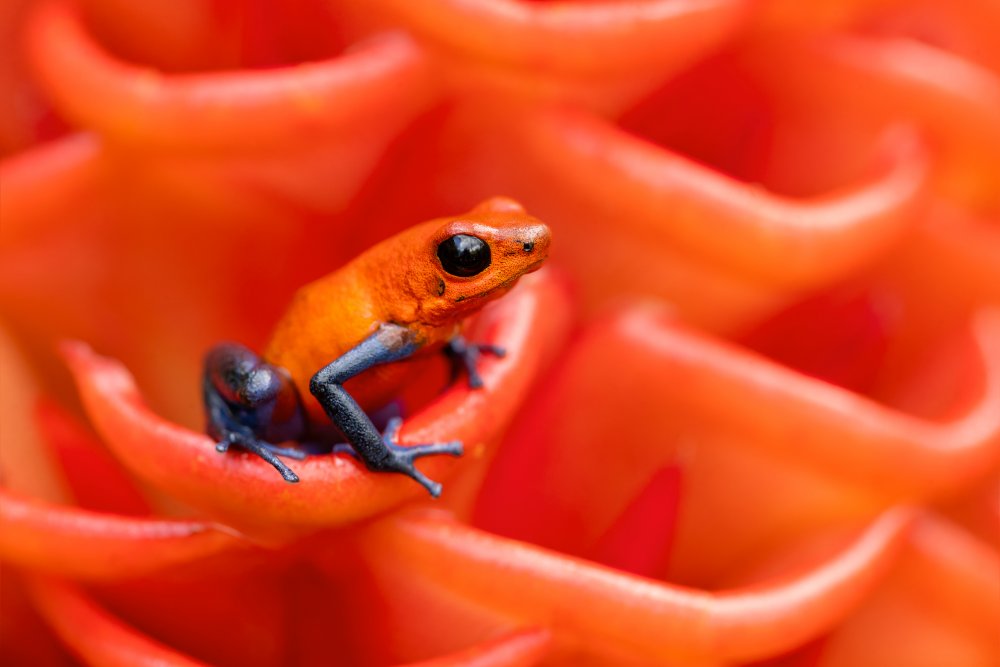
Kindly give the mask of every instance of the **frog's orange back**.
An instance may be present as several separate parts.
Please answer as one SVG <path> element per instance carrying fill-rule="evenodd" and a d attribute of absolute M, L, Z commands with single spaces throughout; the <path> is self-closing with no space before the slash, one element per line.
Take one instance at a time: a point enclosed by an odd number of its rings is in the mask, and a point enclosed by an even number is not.
<path fill-rule="evenodd" d="M 264 352 L 264 359 L 289 371 L 303 398 L 308 397 L 311 376 L 386 323 L 406 326 L 414 335 L 421 350 L 410 359 L 375 367 L 351 380 L 344 386 L 365 409 L 377 407 L 393 396 L 421 368 L 427 352 L 437 350 L 458 331 L 463 321 L 488 302 L 509 290 L 520 276 L 540 265 L 547 255 L 549 230 L 510 199 L 494 198 L 481 204 L 467 214 L 422 223 L 380 243 L 336 271 L 300 289 L 277 326 Z M 439 257 L 441 244 L 457 235 L 472 236 L 488 244 L 489 265 L 476 275 L 450 275 Z M 316 401 L 304 400 L 313 417 L 325 421 L 325 416 Z"/>

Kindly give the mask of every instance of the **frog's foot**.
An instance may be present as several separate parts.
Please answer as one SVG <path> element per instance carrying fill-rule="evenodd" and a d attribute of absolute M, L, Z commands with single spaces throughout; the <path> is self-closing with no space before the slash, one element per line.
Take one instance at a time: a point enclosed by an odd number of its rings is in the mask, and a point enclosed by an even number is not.
<path fill-rule="evenodd" d="M 279 455 L 299 460 L 303 460 L 307 455 L 303 452 L 289 448 L 280 447 L 247 435 L 234 432 L 229 432 L 221 441 L 216 444 L 216 451 L 223 453 L 227 452 L 231 446 L 235 446 L 260 457 L 272 465 L 281 475 L 286 482 L 295 483 L 299 481 L 298 476 L 283 462 L 278 457 Z"/>
<path fill-rule="evenodd" d="M 445 454 L 453 456 L 460 456 L 463 452 L 462 442 L 455 441 L 404 446 L 397 443 L 398 434 L 403 420 L 397 417 L 390 419 L 381 437 L 391 456 L 379 464 L 378 471 L 395 472 L 407 475 L 425 487 L 433 497 L 437 497 L 441 494 L 442 485 L 428 478 L 412 465 L 415 460 L 424 456 Z"/>
<path fill-rule="evenodd" d="M 471 343 L 461 336 L 455 336 L 447 344 L 444 349 L 445 354 L 452 360 L 452 373 L 451 377 L 452 383 L 456 380 L 461 370 L 465 370 L 468 376 L 468 384 L 470 388 L 477 389 L 483 387 L 483 381 L 478 371 L 478 364 L 482 355 L 487 353 L 497 357 L 503 357 L 506 353 L 505 349 L 497 345 Z"/>

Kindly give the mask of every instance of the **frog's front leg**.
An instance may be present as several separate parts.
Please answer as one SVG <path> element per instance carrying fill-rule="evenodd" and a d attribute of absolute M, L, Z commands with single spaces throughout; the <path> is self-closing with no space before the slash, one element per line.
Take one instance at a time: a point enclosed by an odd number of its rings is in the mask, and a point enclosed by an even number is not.
<path fill-rule="evenodd" d="M 380 433 L 356 401 L 343 387 L 343 382 L 376 365 L 394 362 L 411 356 L 419 347 L 409 330 L 399 325 L 384 324 L 366 339 L 315 374 L 310 382 L 310 390 L 368 468 L 373 471 L 401 473 L 411 477 L 426 488 L 435 498 L 441 493 L 441 485 L 429 479 L 413 466 L 413 462 L 420 457 L 439 454 L 462 455 L 462 444 L 457 441 L 406 446 L 399 445 L 396 441 L 400 420 L 391 420 L 384 433 Z"/>
<path fill-rule="evenodd" d="M 232 446 L 239 447 L 260 457 L 275 467 L 287 482 L 298 482 L 298 477 L 277 455 L 298 459 L 304 458 L 305 454 L 296 450 L 280 447 L 272 443 L 301 438 L 304 431 L 304 415 L 298 393 L 290 379 L 282 369 L 262 361 L 256 354 L 242 345 L 226 343 L 215 346 L 206 356 L 203 379 L 203 396 L 208 419 L 208 433 L 217 440 L 216 450 L 223 454 Z"/>

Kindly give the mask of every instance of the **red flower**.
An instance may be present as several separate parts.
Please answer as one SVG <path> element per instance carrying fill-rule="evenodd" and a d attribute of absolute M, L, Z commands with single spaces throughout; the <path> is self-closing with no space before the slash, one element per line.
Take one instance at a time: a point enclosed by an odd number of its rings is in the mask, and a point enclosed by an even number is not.
<path fill-rule="evenodd" d="M 5 664 L 320 664 L 521 665 L 542 664 L 995 665 L 1000 614 L 1000 216 L 1000 53 L 990 30 L 1000 17 L 986 2 L 660 0 L 550 4 L 513 0 L 300 0 L 281 4 L 22 0 L 0 13 L 5 44 L 0 83 L 15 102 L 0 111 L 0 308 L 3 315 L 0 552 L 4 570 L 0 647 Z M 462 439 L 466 456 L 420 463 L 446 490 L 436 502 L 410 481 L 370 473 L 350 458 L 320 455 L 295 466 L 302 483 L 286 485 L 264 461 L 236 452 L 219 455 L 203 432 L 198 377 L 203 350 L 225 338 L 259 348 L 292 291 L 399 229 L 501 193 L 516 197 L 554 229 L 553 264 L 478 316 L 474 334 L 511 352 L 484 365 L 485 390 L 443 386 L 440 376 L 409 389 L 403 441 Z"/>

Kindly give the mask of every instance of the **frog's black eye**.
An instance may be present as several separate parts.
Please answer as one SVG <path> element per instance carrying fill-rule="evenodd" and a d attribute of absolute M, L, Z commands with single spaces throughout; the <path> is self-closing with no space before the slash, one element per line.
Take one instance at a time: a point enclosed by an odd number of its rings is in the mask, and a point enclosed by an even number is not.
<path fill-rule="evenodd" d="M 439 244 L 437 250 L 437 255 L 445 271 L 452 275 L 462 277 L 470 277 L 478 274 L 487 268 L 491 262 L 491 252 L 488 244 L 478 237 L 462 234 L 457 234 L 446 239 Z"/>

